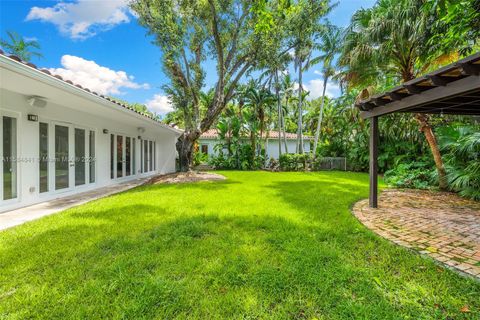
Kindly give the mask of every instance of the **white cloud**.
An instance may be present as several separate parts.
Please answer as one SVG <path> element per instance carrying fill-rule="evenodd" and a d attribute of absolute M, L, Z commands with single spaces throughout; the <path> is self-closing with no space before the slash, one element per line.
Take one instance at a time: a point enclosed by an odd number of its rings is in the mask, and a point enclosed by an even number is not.
<path fill-rule="evenodd" d="M 315 99 L 321 97 L 323 92 L 323 87 L 324 83 L 323 79 L 314 79 L 309 81 L 305 84 L 305 88 L 310 92 L 309 98 L 311 99 Z M 340 90 L 339 86 L 331 82 L 327 82 L 326 91 L 326 96 L 331 97 L 335 97 L 339 96 L 340 92 Z"/>
<path fill-rule="evenodd" d="M 70 55 L 64 55 L 61 59 L 61 64 L 64 68 L 52 68 L 48 69 L 51 73 L 59 75 L 64 79 L 68 80 L 101 94 L 122 94 L 121 88 L 136 89 L 149 89 L 149 84 L 139 84 L 134 81 L 134 77 L 129 75 L 124 71 L 116 71 L 99 65 L 93 61 L 86 60 L 82 58 Z"/>
<path fill-rule="evenodd" d="M 311 92 L 307 97 L 308 100 L 316 99 L 322 96 L 323 90 L 323 79 L 313 79 L 303 84 L 304 90 Z M 338 97 L 340 94 L 340 87 L 332 82 L 327 82 L 326 91 L 326 96 L 331 97 Z M 295 82 L 294 85 L 294 90 L 298 90 L 299 84 Z"/>
<path fill-rule="evenodd" d="M 147 107 L 149 110 L 158 114 L 163 115 L 174 110 L 172 105 L 171 102 L 168 97 L 160 94 L 155 94 L 153 98 L 149 100 L 145 103 Z"/>
<path fill-rule="evenodd" d="M 41 7 L 32 7 L 29 12 L 26 18 L 27 21 L 38 20 L 52 23 L 57 26 L 62 33 L 73 39 L 84 39 L 93 36 L 99 32 L 110 29 L 116 25 L 129 22 L 130 20 L 128 4 L 129 0 L 78 0 L 74 2 L 60 2 L 51 7 L 39 8 Z"/>

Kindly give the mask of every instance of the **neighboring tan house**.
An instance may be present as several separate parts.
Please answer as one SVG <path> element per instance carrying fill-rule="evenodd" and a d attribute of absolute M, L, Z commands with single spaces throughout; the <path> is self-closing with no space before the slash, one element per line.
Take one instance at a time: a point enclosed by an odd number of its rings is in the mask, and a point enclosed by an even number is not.
<path fill-rule="evenodd" d="M 199 148 L 201 152 L 210 156 L 214 156 L 218 155 L 218 152 L 214 146 L 222 142 L 219 138 L 217 129 L 210 129 L 203 133 L 200 137 L 198 142 Z M 266 142 L 265 141 L 267 159 L 273 158 L 278 160 L 279 156 L 278 138 L 279 132 L 277 131 L 270 131 L 264 134 Z M 296 153 L 297 134 L 291 133 L 286 133 L 287 149 L 286 151 L 282 133 L 281 140 L 281 147 L 282 153 Z M 310 152 L 310 146 L 313 138 L 309 136 L 304 136 L 304 152 Z M 246 136 L 243 142 L 248 143 L 249 139 Z"/>
<path fill-rule="evenodd" d="M 176 153 L 175 144 L 181 132 L 135 111 L 104 96 L 98 94 L 53 74 L 30 63 L 22 62 L 17 56 L 6 56 L 0 49 L 0 154 L 2 158 L 0 170 L 0 212 L 138 178 L 167 173 L 174 172 Z"/>

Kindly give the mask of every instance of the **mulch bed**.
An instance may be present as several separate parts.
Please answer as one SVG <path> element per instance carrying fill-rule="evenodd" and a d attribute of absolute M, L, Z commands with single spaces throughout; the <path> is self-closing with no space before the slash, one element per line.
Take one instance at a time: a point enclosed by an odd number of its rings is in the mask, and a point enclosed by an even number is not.
<path fill-rule="evenodd" d="M 213 173 L 205 172 L 198 172 L 192 171 L 190 172 L 181 172 L 163 175 L 156 176 L 146 182 L 146 184 L 156 184 L 163 183 L 167 184 L 176 183 L 188 183 L 202 181 L 214 181 L 225 180 L 226 178 L 225 176 Z"/>

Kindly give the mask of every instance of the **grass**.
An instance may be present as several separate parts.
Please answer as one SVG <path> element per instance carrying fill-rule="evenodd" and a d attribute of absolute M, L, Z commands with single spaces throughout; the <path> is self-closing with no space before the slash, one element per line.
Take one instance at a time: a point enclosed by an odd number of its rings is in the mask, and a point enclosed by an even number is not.
<path fill-rule="evenodd" d="M 431 261 L 380 238 L 362 226 L 351 214 L 349 208 L 357 200 L 368 196 L 368 176 L 363 174 L 329 172 L 309 173 L 223 172 L 229 178 L 225 181 L 188 184 L 145 186 L 65 211 L 0 233 L 0 318 L 13 319 L 83 319 L 108 318 L 150 319 L 154 318 L 243 319 L 255 318 L 266 319 L 478 319 L 480 307 L 480 284 L 436 265 Z"/>

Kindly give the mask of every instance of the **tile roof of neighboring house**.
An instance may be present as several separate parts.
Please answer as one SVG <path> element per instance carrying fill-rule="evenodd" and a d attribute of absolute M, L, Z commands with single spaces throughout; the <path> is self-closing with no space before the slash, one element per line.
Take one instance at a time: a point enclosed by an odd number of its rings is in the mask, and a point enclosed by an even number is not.
<path fill-rule="evenodd" d="M 85 88 L 78 84 L 76 84 L 69 80 L 65 79 L 58 75 L 53 74 L 47 69 L 43 68 L 39 69 L 35 64 L 21 60 L 18 56 L 14 55 L 9 55 L 5 53 L 0 48 L 0 55 L 20 63 L 38 71 L 69 84 L 87 92 L 97 96 L 117 105 L 141 115 L 147 118 L 157 122 L 162 125 L 170 129 L 179 131 L 181 129 L 175 128 L 156 119 L 145 113 L 140 112 L 123 103 L 116 100 L 110 97 L 99 94 L 87 88 Z"/>
<path fill-rule="evenodd" d="M 216 129 L 209 129 L 201 135 L 200 139 L 217 139 L 218 137 L 218 130 Z M 266 133 L 264 133 L 264 137 L 267 137 L 271 139 L 278 139 L 278 137 L 280 133 L 277 131 L 270 131 Z M 287 131 L 286 135 L 286 139 L 291 140 L 296 140 L 297 138 L 297 134 L 293 133 L 288 133 Z M 304 135 L 304 139 L 309 140 L 313 139 L 312 137 Z M 283 139 L 283 134 L 282 137 Z"/>

